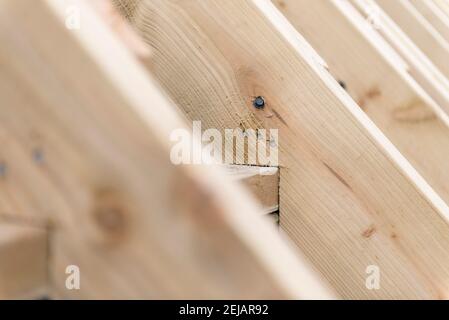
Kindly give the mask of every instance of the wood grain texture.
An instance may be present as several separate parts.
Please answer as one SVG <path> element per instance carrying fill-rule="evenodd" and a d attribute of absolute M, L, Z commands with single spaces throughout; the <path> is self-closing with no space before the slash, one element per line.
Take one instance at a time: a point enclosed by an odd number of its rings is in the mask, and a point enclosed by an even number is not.
<path fill-rule="evenodd" d="M 205 128 L 235 128 L 244 123 L 247 128 L 279 128 L 279 137 L 281 175 L 280 190 L 280 222 L 283 229 L 307 255 L 344 298 L 445 298 L 449 285 L 449 258 L 448 207 L 417 173 L 325 69 L 311 57 L 301 37 L 297 37 L 288 23 L 269 1 L 248 1 L 142 0 L 134 25 L 154 50 L 154 72 L 171 96 L 192 120 L 202 120 Z M 383 280 L 380 290 L 369 291 L 365 286 L 365 268 L 373 263 L 381 267 Z M 265 96 L 266 106 L 264 110 L 255 110 L 251 103 L 254 96 Z"/>
<path fill-rule="evenodd" d="M 396 23 L 418 46 L 433 62 L 443 73 L 447 77 L 449 77 L 449 64 L 447 58 L 449 54 L 449 42 L 440 34 L 434 28 L 420 13 L 411 3 L 405 0 L 389 1 L 391 0 L 376 0 L 376 2 Z"/>
<path fill-rule="evenodd" d="M 22 175 L 12 182 L 16 189 L 24 191 L 19 197 L 35 210 L 29 210 L 12 201 L 9 210 L 16 218 L 37 217 L 51 224 L 53 229 L 50 273 L 54 296 L 60 298 L 138 298 L 329 298 L 331 294 L 304 262 L 279 238 L 276 231 L 258 216 L 256 207 L 243 189 L 227 180 L 217 169 L 199 167 L 175 166 L 170 162 L 170 134 L 174 129 L 187 128 L 175 108 L 108 27 L 94 12 L 87 1 L 43 0 L 30 5 L 28 0 L 7 0 L 0 5 L 0 38 L 3 44 L 0 48 L 0 94 L 5 103 L 0 110 L 1 128 L 15 138 L 25 166 L 18 168 L 11 166 L 11 174 Z M 83 11 L 81 30 L 69 30 L 64 27 L 66 8 L 74 4 Z M 81 290 L 68 291 L 65 286 L 67 265 L 78 265 L 81 273 Z M 10 164 L 19 160 L 6 158 Z"/>
<path fill-rule="evenodd" d="M 444 13 L 447 18 L 449 18 L 449 2 L 446 0 L 433 0 L 433 3 Z"/>
<path fill-rule="evenodd" d="M 351 2 L 368 21 L 373 19 L 373 14 L 375 14 L 376 23 L 375 28 L 378 33 L 389 43 L 407 64 L 406 70 L 416 81 L 449 116 L 449 80 L 436 66 L 380 7 L 372 0 L 352 0 Z"/>
<path fill-rule="evenodd" d="M 226 165 L 225 169 L 227 173 L 231 178 L 240 182 L 255 196 L 262 206 L 262 213 L 269 214 L 273 213 L 279 210 L 279 169 L 275 167 L 241 166 L 243 165 Z"/>
<path fill-rule="evenodd" d="M 0 300 L 9 299 L 24 299 L 37 298 L 47 292 L 48 288 L 48 260 L 47 233 L 45 229 L 0 221 Z"/>
<path fill-rule="evenodd" d="M 412 4 L 427 21 L 429 23 L 430 23 L 435 30 L 437 32 L 447 41 L 449 41 L 449 18 L 439 6 L 432 0 L 409 0 Z"/>
<path fill-rule="evenodd" d="M 330 73 L 345 84 L 346 90 L 358 104 L 432 186 L 445 201 L 449 204 L 449 172 L 446 168 L 449 157 L 449 117 L 421 88 L 401 65 L 397 63 L 397 58 L 390 54 L 391 50 L 381 37 L 374 32 L 348 1 L 310 0 L 277 0 L 274 2 L 304 37 L 317 49 L 319 54 L 327 61 Z"/>

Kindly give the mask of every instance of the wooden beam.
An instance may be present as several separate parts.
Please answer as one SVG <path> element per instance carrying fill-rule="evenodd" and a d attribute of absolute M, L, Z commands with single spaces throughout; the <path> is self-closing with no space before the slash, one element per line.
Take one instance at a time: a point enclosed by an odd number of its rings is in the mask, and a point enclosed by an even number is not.
<path fill-rule="evenodd" d="M 134 21 L 135 26 L 154 50 L 154 72 L 169 94 L 192 120 L 202 120 L 205 128 L 235 128 L 245 122 L 246 128 L 279 128 L 280 184 L 280 222 L 283 229 L 307 255 L 344 298 L 431 298 L 444 297 L 448 288 L 449 242 L 448 207 L 418 174 L 321 65 L 311 58 L 302 39 L 269 1 L 202 1 L 188 0 L 184 1 L 144 0 Z M 380 290 L 368 290 L 365 285 L 366 267 L 373 264 L 379 266 L 384 280 Z M 262 95 L 267 103 L 264 109 L 254 109 L 253 98 Z"/>
<path fill-rule="evenodd" d="M 249 189 L 251 193 L 255 196 L 262 206 L 262 212 L 265 214 L 270 214 L 279 210 L 279 169 L 275 167 L 268 167 L 228 165 L 225 169 L 229 176 L 240 182 Z"/>
<path fill-rule="evenodd" d="M 449 18 L 449 2 L 446 0 L 433 0 L 433 2 L 437 5 L 440 10 L 442 10 L 446 17 Z"/>
<path fill-rule="evenodd" d="M 21 167 L 23 173 L 38 172 L 29 178 L 13 182 L 32 195 L 37 212 L 26 212 L 22 214 L 45 218 L 54 228 L 51 245 L 50 276 L 54 295 L 59 298 L 254 298 L 328 298 L 333 296 L 309 268 L 279 237 L 274 229 L 257 216 L 257 208 L 241 187 L 226 180 L 223 174 L 211 168 L 174 165 L 170 160 L 170 134 L 176 129 L 187 129 L 176 110 L 125 47 L 84 0 L 42 0 L 30 6 L 28 0 L 6 0 L 0 6 L 0 57 L 3 66 L 0 76 L 0 93 L 5 104 L 0 110 L 1 128 L 16 138 L 24 153 L 33 155 L 33 165 Z M 75 6 L 82 11 L 82 28 L 73 30 L 64 27 L 69 6 Z M 65 286 L 68 265 L 77 265 L 80 271 L 81 290 L 70 290 Z M 18 159 L 4 159 L 11 164 Z"/>
<path fill-rule="evenodd" d="M 125 1 L 121 0 L 113 0 L 111 1 L 110 1 L 114 6 L 118 8 L 120 13 L 127 19 L 131 19 L 135 16 L 136 12 L 137 11 L 141 1 L 139 0 L 129 0 Z"/>
<path fill-rule="evenodd" d="M 373 0 L 352 0 L 351 2 L 367 20 L 371 20 L 375 19 L 375 28 L 383 37 L 399 54 L 407 62 L 407 71 L 444 111 L 449 115 L 449 81 L 446 77 L 435 65 L 395 23 Z"/>
<path fill-rule="evenodd" d="M 418 46 L 432 61 L 443 73 L 447 77 L 449 77 L 449 65 L 447 62 L 447 57 L 449 54 L 449 42 L 434 29 L 433 27 L 420 13 L 411 3 L 405 0 L 398 0 L 394 1 L 386 0 L 376 0 L 376 2 L 396 23 Z"/>
<path fill-rule="evenodd" d="M 6 223 L 2 221 L 0 223 L 0 300 L 7 299 L 22 299 L 37 298 L 40 296 L 45 295 L 48 289 L 48 262 L 47 233 L 45 229 L 18 224 Z"/>
<path fill-rule="evenodd" d="M 317 49 L 319 54 L 328 62 L 330 72 L 335 78 L 344 83 L 347 91 L 358 104 L 422 175 L 447 203 L 449 203 L 449 171 L 445 170 L 446 163 L 449 158 L 449 119 L 447 114 L 425 93 L 404 68 L 397 63 L 398 58 L 390 54 L 393 50 L 365 21 L 352 5 L 347 1 L 276 0 L 275 3 L 294 26 Z"/>
<path fill-rule="evenodd" d="M 409 0 L 412 4 L 427 21 L 429 23 L 430 23 L 435 30 L 437 32 L 447 41 L 449 41 L 449 19 L 440 7 L 432 0 Z"/>

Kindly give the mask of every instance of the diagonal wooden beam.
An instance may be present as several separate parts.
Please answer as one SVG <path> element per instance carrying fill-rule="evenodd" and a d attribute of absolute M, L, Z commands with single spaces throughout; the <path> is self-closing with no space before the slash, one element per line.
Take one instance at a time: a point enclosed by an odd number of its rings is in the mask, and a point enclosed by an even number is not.
<path fill-rule="evenodd" d="M 2 71 L 0 75 L 0 94 L 5 103 L 0 110 L 1 127 L 14 136 L 25 153 L 34 155 L 33 167 L 21 167 L 24 173 L 38 171 L 40 180 L 32 179 L 17 181 L 21 188 L 35 194 L 36 212 L 26 214 L 42 217 L 50 222 L 54 229 L 51 242 L 50 279 L 55 297 L 67 298 L 328 298 L 332 296 L 316 275 L 281 240 L 274 229 L 258 217 L 256 207 L 243 190 L 229 181 L 217 170 L 203 167 L 175 166 L 170 160 L 170 134 L 176 129 L 187 129 L 176 110 L 129 52 L 89 5 L 89 1 L 42 0 L 31 5 L 28 0 L 6 0 L 0 6 L 0 57 Z M 70 6 L 75 6 L 82 11 L 81 29 L 65 29 L 66 13 Z M 80 290 L 70 290 L 66 286 L 66 270 L 69 265 L 76 265 L 80 271 Z M 31 144 L 29 136 L 36 138 Z M 17 159 L 5 159 L 11 163 Z"/>
<path fill-rule="evenodd" d="M 376 31 L 386 40 L 407 63 L 407 71 L 445 112 L 449 115 L 449 80 L 445 76 L 435 65 L 395 23 L 373 0 L 352 0 L 351 2 L 368 21 L 372 20 L 375 24 Z"/>
<path fill-rule="evenodd" d="M 449 2 L 446 0 L 433 0 L 433 3 L 437 5 L 440 10 L 442 10 L 446 17 L 449 18 Z"/>
<path fill-rule="evenodd" d="M 376 0 L 376 2 L 396 23 L 418 46 L 432 61 L 443 73 L 447 77 L 449 77 L 449 65 L 447 62 L 447 57 L 449 54 L 449 42 L 435 30 L 435 29 L 421 14 L 411 3 L 405 0 L 389 1 L 391 0 Z"/>
<path fill-rule="evenodd" d="M 432 0 L 409 0 L 413 5 L 419 12 L 432 26 L 435 30 L 437 32 L 447 41 L 449 41 L 449 18 L 439 6 Z"/>
<path fill-rule="evenodd" d="M 399 65 L 393 51 L 369 25 L 348 1 L 275 0 L 276 4 L 294 26 L 318 51 L 328 63 L 330 73 L 344 84 L 347 91 L 358 104 L 397 147 L 401 153 L 405 156 L 447 203 L 449 203 L 449 172 L 444 169 L 449 155 L 449 119 L 447 114 L 425 93 L 404 68 Z"/>
<path fill-rule="evenodd" d="M 205 128 L 235 128 L 245 122 L 247 128 L 279 128 L 281 227 L 307 255 L 344 298 L 433 298 L 445 296 L 448 286 L 448 207 L 418 174 L 321 65 L 312 58 L 302 39 L 269 1 L 173 1 L 143 0 L 138 15 L 133 20 L 136 28 L 154 49 L 154 72 L 166 89 L 191 120 L 202 120 Z M 384 280 L 380 290 L 369 290 L 365 285 L 366 267 L 373 264 L 379 266 Z M 254 109 L 253 102 L 256 96 L 264 96 L 266 104 L 263 109 Z"/>

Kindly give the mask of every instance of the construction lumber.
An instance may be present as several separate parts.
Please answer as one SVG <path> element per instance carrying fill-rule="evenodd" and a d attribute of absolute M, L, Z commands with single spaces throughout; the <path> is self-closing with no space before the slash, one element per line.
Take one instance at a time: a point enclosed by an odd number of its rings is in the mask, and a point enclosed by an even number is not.
<path fill-rule="evenodd" d="M 395 22 L 411 39 L 431 60 L 443 73 L 447 77 L 449 77 L 449 64 L 447 58 L 449 54 L 449 42 L 433 27 L 431 23 L 427 21 L 413 5 L 412 3 L 406 0 L 397 0 L 393 1 L 389 0 L 376 0 L 376 2 Z"/>
<path fill-rule="evenodd" d="M 48 269 L 48 250 L 47 246 L 48 240 L 46 230 L 39 227 L 35 227 L 7 222 L 0 220 L 0 300 L 9 299 L 25 299 L 38 298 L 46 294 L 48 287 L 47 279 Z"/>
<path fill-rule="evenodd" d="M 262 212 L 265 214 L 271 214 L 279 210 L 279 169 L 275 167 L 243 166 L 244 165 L 226 165 L 225 169 L 229 176 L 245 185 L 256 198 L 262 206 Z"/>
<path fill-rule="evenodd" d="M 373 0 L 352 0 L 351 2 L 368 21 L 371 21 L 371 25 L 396 51 L 406 63 L 405 69 L 445 112 L 449 115 L 449 81 L 446 77 L 435 65 L 396 24 Z"/>
<path fill-rule="evenodd" d="M 31 7 L 28 0 L 4 0 L 0 6 L 0 59 L 2 63 L 0 77 L 0 94 L 4 102 L 0 112 L 1 128 L 17 139 L 24 155 L 32 154 L 33 164 L 21 168 L 23 175 L 30 173 L 29 179 L 14 180 L 17 188 L 27 191 L 22 197 L 32 203 L 35 211 L 20 211 L 15 217 L 36 216 L 52 225 L 49 273 L 53 297 L 94 299 L 159 298 L 328 298 L 333 296 L 304 260 L 280 239 L 276 231 L 258 215 L 257 208 L 242 188 L 226 179 L 218 169 L 196 166 L 175 166 L 170 160 L 170 134 L 173 130 L 187 128 L 176 110 L 152 79 L 108 26 L 93 10 L 87 0 L 45 0 L 33 2 Z M 64 27 L 67 8 L 76 5 L 82 12 L 82 27 L 73 31 Z M 67 269 L 75 265 L 80 273 L 80 289 L 75 291 L 66 286 Z M 18 159 L 4 159 L 10 163 Z"/>
<path fill-rule="evenodd" d="M 445 14 L 448 19 L 449 17 L 449 2 L 446 0 L 433 0 L 433 3 L 436 4 L 439 9 Z"/>
<path fill-rule="evenodd" d="M 431 25 L 435 30 L 437 32 L 447 41 L 449 41 L 449 18 L 439 6 L 432 0 L 409 0 L 412 4 L 417 10 Z"/>
<path fill-rule="evenodd" d="M 328 63 L 330 73 L 345 85 L 346 90 L 357 103 L 409 161 L 444 200 L 449 204 L 449 171 L 445 170 L 447 159 L 449 159 L 449 117 L 423 90 L 400 64 L 394 55 L 394 51 L 365 21 L 355 8 L 347 1 L 320 0 L 316 1 L 302 0 L 276 0 L 275 3 L 288 19 Z"/>
<path fill-rule="evenodd" d="M 449 260 L 448 207 L 399 152 L 310 52 L 310 47 L 273 5 L 269 1 L 251 0 L 210 1 L 190 0 L 181 1 L 155 0 L 141 0 L 132 21 L 136 29 L 153 49 L 153 71 L 166 90 L 191 120 L 201 120 L 205 128 L 275 128 L 279 130 L 280 192 L 280 226 L 306 254 L 343 298 L 446 298 Z M 368 290 L 365 284 L 365 269 L 374 264 L 382 270 L 382 287 L 378 290 Z M 263 96 L 266 104 L 263 109 L 254 108 L 254 97 Z"/>

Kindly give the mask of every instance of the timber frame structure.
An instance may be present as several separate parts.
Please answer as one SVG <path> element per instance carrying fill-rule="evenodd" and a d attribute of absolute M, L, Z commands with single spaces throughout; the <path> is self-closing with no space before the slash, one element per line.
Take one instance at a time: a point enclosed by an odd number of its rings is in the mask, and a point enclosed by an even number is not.
<path fill-rule="evenodd" d="M 49 297 L 59 299 L 449 299 L 449 0 L 38 0 L 4 0 L 0 2 L 0 97 L 0 140 L 0 299 Z M 177 165 L 172 160 L 174 130 L 191 132 L 192 123 L 201 122 L 203 133 L 212 130 L 224 134 L 229 129 L 258 133 L 246 142 L 260 140 L 259 132 L 279 132 L 262 143 L 277 149 L 278 162 L 265 163 L 251 157 L 252 147 L 220 165 Z M 369 273 L 373 266 L 380 274 L 380 286 L 369 287 Z M 73 269 L 81 276 L 80 287 L 70 288 L 67 281 Z M 234 146 L 223 145 L 224 152 L 236 153 Z M 71 28 L 68 19 L 79 18 L 77 27 Z M 193 137 L 192 149 L 202 147 Z M 208 162 L 214 162 L 212 155 L 202 155 Z"/>

